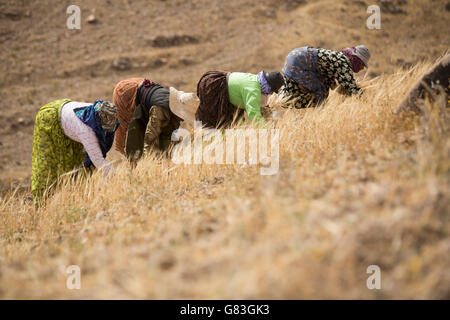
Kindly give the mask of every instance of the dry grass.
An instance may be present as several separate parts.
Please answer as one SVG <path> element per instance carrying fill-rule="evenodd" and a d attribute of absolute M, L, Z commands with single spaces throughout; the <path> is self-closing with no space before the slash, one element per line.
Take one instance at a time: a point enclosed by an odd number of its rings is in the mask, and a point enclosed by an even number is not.
<path fill-rule="evenodd" d="M 180 1 L 134 0 L 131 7 L 127 1 L 77 0 L 82 12 L 82 30 L 68 30 L 66 26 L 68 2 L 56 0 L 3 0 L 0 4 L 0 14 L 9 11 L 24 13 L 19 20 L 0 18 L 0 61 L 0 176 L 0 194 L 18 185 L 27 186 L 31 169 L 31 158 L 33 123 L 37 110 L 50 101 L 66 97 L 78 101 L 111 100 L 113 88 L 119 81 L 131 77 L 147 77 L 167 87 L 172 86 L 187 92 L 195 92 L 198 79 L 208 70 L 224 70 L 256 73 L 262 70 L 273 71 L 282 69 L 287 54 L 291 49 L 305 45 L 336 49 L 352 45 L 365 44 L 372 54 L 368 77 L 392 72 L 400 66 L 435 59 L 449 48 L 450 33 L 442 31 L 448 29 L 449 12 L 445 10 L 446 1 L 412 0 L 400 6 L 406 14 L 392 14 L 382 8 L 382 30 L 367 30 L 367 7 L 380 1 L 318 0 L 301 1 L 285 0 L 196 0 Z M 198 38 L 200 43 L 164 48 L 151 47 L 149 41 L 152 37 L 171 34 L 187 34 Z M 110 67 L 115 58 L 128 58 L 133 62 L 130 70 L 119 72 Z M 94 11 L 99 23 L 91 25 L 84 20 Z M 159 58 L 166 62 L 158 67 Z M 141 30 L 153 30 L 149 34 Z M 16 122 L 23 117 L 24 123 Z"/>
<path fill-rule="evenodd" d="M 437 102 L 425 104 L 426 115 L 420 119 L 398 119 L 393 112 L 410 87 L 431 64 L 422 64 L 413 69 L 363 82 L 367 93 L 361 98 L 345 98 L 333 93 L 323 107 L 303 111 L 291 110 L 272 126 L 280 128 L 280 171 L 274 176 L 261 176 L 257 167 L 242 168 L 237 165 L 207 165 L 177 166 L 170 162 L 147 157 L 132 172 L 126 163 L 117 163 L 115 176 L 107 180 L 96 174 L 89 181 L 67 182 L 41 210 L 35 211 L 30 201 L 19 196 L 4 199 L 0 205 L 0 298 L 338 298 L 450 298 L 450 287 L 449 165 L 450 141 L 445 112 Z M 82 290 L 66 290 L 65 267 L 73 264 L 80 265 L 82 274 Z M 372 264 L 379 265 L 382 273 L 382 291 L 366 289 L 366 268 Z"/>

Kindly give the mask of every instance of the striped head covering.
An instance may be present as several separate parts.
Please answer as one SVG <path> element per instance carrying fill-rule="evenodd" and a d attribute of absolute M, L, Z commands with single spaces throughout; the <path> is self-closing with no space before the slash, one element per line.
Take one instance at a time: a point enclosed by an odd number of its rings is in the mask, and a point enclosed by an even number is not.
<path fill-rule="evenodd" d="M 341 51 L 350 61 L 354 72 L 358 72 L 364 68 L 365 67 L 363 66 L 368 67 L 368 63 L 370 58 L 370 52 L 364 45 L 360 45 L 356 47 L 349 47 L 342 50 Z"/>
<path fill-rule="evenodd" d="M 368 65 L 371 55 L 369 50 L 363 45 L 358 45 L 355 49 L 354 55 L 355 55 L 362 60 L 365 66 L 368 67 Z"/>

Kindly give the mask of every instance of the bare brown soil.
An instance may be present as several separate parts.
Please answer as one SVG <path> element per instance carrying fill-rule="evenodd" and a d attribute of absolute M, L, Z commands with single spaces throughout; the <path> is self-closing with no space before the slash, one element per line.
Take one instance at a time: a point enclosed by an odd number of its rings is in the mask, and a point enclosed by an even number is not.
<path fill-rule="evenodd" d="M 295 47 L 306 45 L 338 49 L 342 47 L 364 43 L 370 48 L 373 57 L 367 76 L 371 77 L 394 70 L 400 65 L 407 67 L 421 60 L 434 60 L 449 47 L 449 36 L 446 31 L 449 14 L 443 1 L 380 1 L 382 9 L 382 30 L 368 30 L 365 24 L 368 1 L 241 0 L 145 1 L 121 1 L 99 0 L 77 2 L 82 10 L 82 30 L 68 30 L 66 24 L 68 3 L 61 1 L 24 1 L 1 1 L 0 9 L 0 191 L 19 186 L 26 189 L 29 184 L 33 125 L 36 112 L 42 105 L 55 99 L 67 97 L 76 100 L 112 99 L 112 88 L 121 79 L 134 76 L 146 76 L 167 86 L 193 91 L 201 74 L 208 70 L 215 69 L 249 72 L 280 69 L 288 52 Z M 117 70 L 112 67 L 113 62 L 120 58 L 128 59 L 129 69 Z M 95 15 L 97 22 L 91 25 L 86 21 L 91 14 Z"/>

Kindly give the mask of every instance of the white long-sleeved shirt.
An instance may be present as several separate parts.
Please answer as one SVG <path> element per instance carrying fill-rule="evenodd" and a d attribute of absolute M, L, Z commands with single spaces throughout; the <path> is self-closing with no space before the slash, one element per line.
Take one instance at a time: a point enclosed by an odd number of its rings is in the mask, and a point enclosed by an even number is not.
<path fill-rule="evenodd" d="M 61 111 L 61 122 L 64 133 L 71 139 L 80 143 L 83 145 L 85 151 L 86 151 L 95 167 L 102 170 L 106 176 L 113 172 L 113 168 L 109 162 L 104 158 L 97 138 L 94 130 L 80 120 L 76 115 L 74 111 L 77 108 L 91 105 L 90 103 L 70 101 L 64 105 Z"/>

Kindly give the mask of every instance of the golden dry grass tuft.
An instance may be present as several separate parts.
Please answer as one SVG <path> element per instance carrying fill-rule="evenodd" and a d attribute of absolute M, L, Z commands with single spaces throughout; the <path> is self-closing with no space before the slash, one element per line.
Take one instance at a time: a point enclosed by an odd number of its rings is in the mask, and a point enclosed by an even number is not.
<path fill-rule="evenodd" d="M 134 171 L 124 162 L 116 164 L 116 173 L 109 181 L 97 174 L 88 180 L 68 181 L 42 209 L 35 211 L 30 201 L 22 196 L 7 197 L 0 203 L 0 298 L 338 298 L 450 298 L 450 284 L 449 157 L 450 150 L 449 129 L 444 107 L 438 102 L 424 103 L 425 115 L 419 118 L 399 118 L 394 115 L 396 106 L 431 64 L 425 63 L 413 68 L 362 82 L 367 92 L 360 98 L 345 98 L 333 92 L 324 105 L 316 109 L 290 110 L 272 126 L 280 129 L 280 166 L 278 174 L 261 177 L 258 167 L 234 165 L 176 165 L 169 161 L 150 157 L 140 162 Z M 74 264 L 80 266 L 82 274 L 82 290 L 67 290 L 65 268 Z M 382 290 L 368 290 L 366 285 L 368 265 L 377 265 L 381 268 Z"/>

